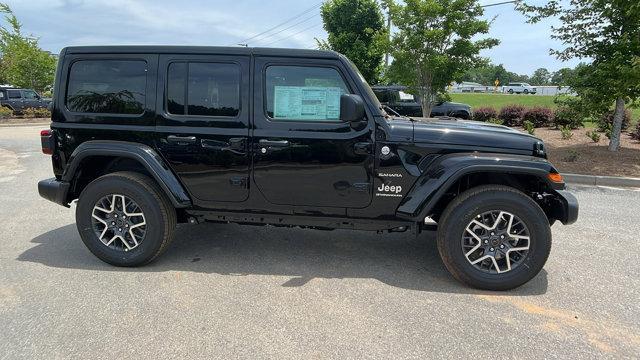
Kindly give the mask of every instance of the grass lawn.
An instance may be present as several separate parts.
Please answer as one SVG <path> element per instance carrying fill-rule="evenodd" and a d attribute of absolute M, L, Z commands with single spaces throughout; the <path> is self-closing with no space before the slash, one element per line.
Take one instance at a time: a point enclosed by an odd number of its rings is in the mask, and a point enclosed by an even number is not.
<path fill-rule="evenodd" d="M 507 105 L 518 104 L 530 107 L 537 106 L 542 106 L 554 108 L 556 107 L 553 101 L 555 96 L 521 95 L 523 94 L 496 94 L 474 93 L 451 93 L 450 95 L 453 101 L 468 104 L 473 108 L 486 107 L 492 107 L 498 110 Z"/>
<path fill-rule="evenodd" d="M 544 96 L 534 95 L 512 94 L 470 93 L 450 93 L 452 101 L 464 103 L 470 105 L 474 109 L 481 107 L 492 107 L 498 110 L 505 106 L 513 104 L 518 104 L 529 107 L 538 106 L 543 106 L 552 108 L 556 107 L 554 101 L 554 96 Z M 640 118 L 640 108 L 631 109 L 632 113 L 633 123 L 636 123 Z"/>

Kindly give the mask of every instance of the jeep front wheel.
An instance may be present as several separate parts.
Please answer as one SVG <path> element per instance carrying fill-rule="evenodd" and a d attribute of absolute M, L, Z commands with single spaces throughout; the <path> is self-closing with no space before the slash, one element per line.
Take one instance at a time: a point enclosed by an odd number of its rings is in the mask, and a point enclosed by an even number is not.
<path fill-rule="evenodd" d="M 171 241 L 176 222 L 175 209 L 165 195 L 151 179 L 146 176 L 132 172 L 117 172 L 100 177 L 87 185 L 80 195 L 76 211 L 76 223 L 83 242 L 93 254 L 103 261 L 116 266 L 138 266 L 151 262 L 165 250 Z"/>
<path fill-rule="evenodd" d="M 504 186 L 481 186 L 462 193 L 446 208 L 441 218 L 438 231 L 438 250 L 446 267 L 456 279 L 473 287 L 490 290 L 507 290 L 520 286 L 536 276 L 543 267 L 549 255 L 551 246 L 551 234 L 549 222 L 542 209 L 529 197 L 516 189 Z"/>

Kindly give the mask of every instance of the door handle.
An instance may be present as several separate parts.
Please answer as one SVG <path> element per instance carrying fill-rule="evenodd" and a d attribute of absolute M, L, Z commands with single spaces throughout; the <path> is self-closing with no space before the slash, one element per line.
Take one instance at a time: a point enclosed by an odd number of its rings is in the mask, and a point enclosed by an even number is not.
<path fill-rule="evenodd" d="M 197 141 L 195 136 L 184 136 L 169 135 L 167 138 L 167 142 L 179 145 L 184 145 L 193 144 Z"/>
<path fill-rule="evenodd" d="M 368 142 L 359 142 L 354 145 L 354 153 L 360 155 L 368 155 L 372 153 L 372 143 Z"/>
<path fill-rule="evenodd" d="M 287 140 L 274 140 L 260 139 L 258 143 L 259 143 L 260 146 L 273 147 L 289 147 L 290 145 L 289 141 Z"/>

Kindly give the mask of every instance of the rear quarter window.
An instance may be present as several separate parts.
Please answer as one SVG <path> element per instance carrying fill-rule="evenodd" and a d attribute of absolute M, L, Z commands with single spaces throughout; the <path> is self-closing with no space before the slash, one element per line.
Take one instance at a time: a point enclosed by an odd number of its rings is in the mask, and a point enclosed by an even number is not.
<path fill-rule="evenodd" d="M 69 72 L 69 76 L 66 97 L 66 106 L 71 112 L 92 113 L 131 114 L 143 114 L 145 106 L 145 93 L 147 77 L 147 63 L 142 60 L 81 60 L 73 63 Z"/>

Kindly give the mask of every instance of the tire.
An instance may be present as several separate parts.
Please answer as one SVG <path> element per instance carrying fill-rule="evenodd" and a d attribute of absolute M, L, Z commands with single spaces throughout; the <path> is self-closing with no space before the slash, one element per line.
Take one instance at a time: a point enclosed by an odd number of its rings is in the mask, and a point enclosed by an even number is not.
<path fill-rule="evenodd" d="M 514 90 L 513 89 L 509 89 L 508 92 L 509 94 L 513 94 L 514 92 Z"/>
<path fill-rule="evenodd" d="M 523 92 L 525 95 L 529 93 L 528 89 L 524 89 Z"/>
<path fill-rule="evenodd" d="M 549 222 L 542 209 L 530 197 L 512 187 L 493 185 L 487 185 L 470 189 L 461 194 L 449 204 L 443 213 L 438 227 L 437 244 L 442 261 L 451 274 L 459 281 L 473 287 L 488 290 L 509 290 L 522 285 L 530 280 L 540 272 L 549 256 L 552 240 Z M 526 242 L 528 250 L 519 252 L 515 251 L 513 256 L 519 258 L 515 263 L 509 255 L 511 251 L 523 248 L 521 244 L 514 246 L 506 254 L 498 252 L 498 246 L 503 246 L 502 240 L 498 239 L 498 235 L 490 237 L 489 245 L 482 245 L 486 249 L 478 248 L 476 261 L 485 256 L 484 262 L 474 265 L 467 254 L 472 252 L 462 248 L 465 240 L 463 236 L 476 241 L 468 232 L 473 228 L 479 228 L 473 220 L 484 219 L 485 214 L 494 214 L 497 210 L 502 217 L 501 225 L 512 217 L 520 221 L 516 226 L 526 230 L 529 238 Z M 504 245 L 507 249 L 512 245 L 506 241 L 524 242 L 524 238 L 509 240 L 511 235 L 507 235 Z M 491 255 L 487 246 L 496 246 L 494 260 L 486 257 L 484 253 Z M 488 262 L 489 269 L 478 269 L 482 264 Z M 499 265 L 503 272 L 496 271 L 495 265 Z M 508 268 L 498 262 L 507 263 Z M 489 231 L 480 228 L 480 232 Z M 500 260 L 495 260 L 499 256 L 503 256 Z M 473 243 L 469 246 L 480 246 Z M 491 266 L 495 270 L 491 274 Z M 476 256 L 474 251 L 471 257 Z M 512 232 L 508 226 L 507 231 Z M 495 240 L 496 244 L 491 245 Z"/>
<path fill-rule="evenodd" d="M 86 186 L 79 198 L 76 211 L 76 224 L 83 242 L 94 255 L 103 261 L 115 266 L 133 267 L 148 264 L 162 254 L 171 242 L 176 223 L 176 214 L 175 209 L 170 201 L 153 180 L 146 176 L 133 172 L 116 172 L 99 177 Z M 109 225 L 117 217 L 118 205 L 108 207 L 110 199 L 115 204 L 128 201 L 127 205 L 130 212 L 133 206 L 133 213 L 120 212 L 120 224 L 101 232 L 107 225 L 103 216 L 108 218 Z M 118 226 L 131 227 L 128 231 L 116 233 Z M 127 220 L 122 214 L 130 215 Z M 94 215 L 102 220 L 97 221 Z M 118 233 L 125 237 L 119 238 Z M 123 226 L 122 219 L 126 219 Z M 134 232 L 134 227 L 139 228 Z M 102 241 L 100 235 L 104 235 Z M 107 212 L 103 208 L 112 212 Z"/>

